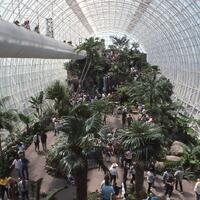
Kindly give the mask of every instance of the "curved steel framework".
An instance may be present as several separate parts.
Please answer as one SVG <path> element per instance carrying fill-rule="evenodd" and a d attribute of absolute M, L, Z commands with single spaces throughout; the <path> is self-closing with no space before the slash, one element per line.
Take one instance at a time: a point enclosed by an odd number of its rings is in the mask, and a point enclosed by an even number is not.
<path fill-rule="evenodd" d="M 175 95 L 188 107 L 188 111 L 192 114 L 198 114 L 200 111 L 200 72 L 199 67 L 200 59 L 199 55 L 200 49 L 200 0 L 0 0 L 0 14 L 3 19 L 11 22 L 17 19 L 21 22 L 29 18 L 32 27 L 36 26 L 39 22 L 41 29 L 41 33 L 45 34 L 46 27 L 45 18 L 53 18 L 54 33 L 56 39 L 71 41 L 75 44 L 92 35 L 110 35 L 114 32 L 120 35 L 125 34 L 139 42 L 145 49 L 150 63 L 159 65 L 163 74 L 172 80 L 175 86 Z M 29 59 L 0 59 L 0 76 L 5 78 L 5 74 L 11 77 L 15 75 L 18 80 L 23 72 L 20 66 L 25 66 L 29 65 L 28 70 L 36 70 L 33 66 L 38 65 L 40 69 L 47 67 L 51 73 L 55 73 L 55 78 L 64 78 L 63 74 L 62 63 L 56 60 L 52 61 L 47 60 Z M 7 86 L 3 86 L 4 82 L 0 81 L 1 87 L 1 95 L 10 94 L 12 97 L 16 92 L 11 84 L 12 78 L 10 78 Z M 24 93 L 29 93 L 34 84 L 29 88 L 25 89 L 19 89 L 22 97 Z M 40 71 L 36 74 L 35 78 L 46 75 Z M 51 70 L 51 66 L 56 66 L 58 74 Z M 13 63 L 17 66 L 17 74 L 12 74 L 15 69 Z M 20 104 L 23 97 L 17 100 Z M 28 94 L 24 96 L 28 97 Z"/>

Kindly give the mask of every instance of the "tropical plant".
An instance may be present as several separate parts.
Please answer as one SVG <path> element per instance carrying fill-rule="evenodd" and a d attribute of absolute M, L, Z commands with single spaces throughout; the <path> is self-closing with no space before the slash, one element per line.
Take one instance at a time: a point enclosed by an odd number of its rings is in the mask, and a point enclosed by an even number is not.
<path fill-rule="evenodd" d="M 26 132 L 29 133 L 30 128 L 30 124 L 34 121 L 33 120 L 32 116 L 28 115 L 24 115 L 23 113 L 18 113 L 19 118 L 26 126 Z"/>
<path fill-rule="evenodd" d="M 31 103 L 31 107 L 37 112 L 33 114 L 39 119 L 42 117 L 43 113 L 44 96 L 44 92 L 42 90 L 39 94 L 34 97 L 35 96 L 30 97 L 30 98 L 29 102 Z"/>
<path fill-rule="evenodd" d="M 181 162 L 184 167 L 184 168 L 188 169 L 188 167 L 191 172 L 193 172 L 198 171 L 198 173 L 200 169 L 199 165 L 200 167 L 200 159 L 199 161 L 200 155 L 200 146 L 190 145 L 192 146 L 187 146 L 184 148 L 184 152 L 182 157 Z"/>
<path fill-rule="evenodd" d="M 119 130 L 119 138 L 122 142 L 122 144 L 125 150 L 127 149 L 131 149 L 135 154 L 136 163 L 135 167 L 136 173 L 135 186 L 136 196 L 138 200 L 142 199 L 141 198 L 141 191 L 143 190 L 144 172 L 144 168 L 148 162 L 152 161 L 159 157 L 159 153 L 160 154 L 162 150 L 163 138 L 160 128 L 154 124 L 150 123 L 144 123 L 140 121 L 134 121 L 129 129 L 125 129 Z"/>
<path fill-rule="evenodd" d="M 121 38 L 119 37 L 114 36 L 110 36 L 111 39 L 113 44 L 112 47 L 116 47 L 115 48 L 122 51 L 123 50 L 126 48 L 128 48 L 129 44 L 129 38 L 128 40 L 126 36 L 122 36 Z"/>
<path fill-rule="evenodd" d="M 158 104 L 169 103 L 173 102 L 171 100 L 171 96 L 173 93 L 173 86 L 168 79 L 162 76 L 158 78 L 157 75 L 158 74 L 157 70 L 152 69 L 151 72 L 146 73 L 146 71 L 144 75 L 141 75 L 139 79 L 130 84 L 130 89 L 129 93 L 131 98 L 132 103 L 139 102 L 146 105 L 148 109 L 152 109 L 152 107 L 157 105 Z"/>
<path fill-rule="evenodd" d="M 60 188 L 53 191 L 49 193 L 45 199 L 43 200 L 56 200 L 55 196 L 60 192 L 68 188 L 67 186 Z"/>
<path fill-rule="evenodd" d="M 49 99 L 54 100 L 55 104 L 54 105 L 56 111 L 57 109 L 59 116 L 66 115 L 68 112 L 70 104 L 69 99 L 69 91 L 67 87 L 63 85 L 60 81 L 55 81 L 52 85 L 47 88 L 46 93 L 46 98 Z"/>
<path fill-rule="evenodd" d="M 0 101 L 0 176 L 5 176 L 4 171 L 4 167 L 7 167 L 5 166 L 4 165 L 4 156 L 2 148 L 2 133 L 3 129 L 7 130 L 11 133 L 13 131 L 15 122 L 18 120 L 17 115 L 14 110 L 10 109 L 6 109 L 5 104 L 5 103 L 7 100 L 7 98 L 1 98 Z"/>
<path fill-rule="evenodd" d="M 112 102 L 111 102 L 107 99 L 101 99 L 99 100 L 95 100 L 91 105 L 91 109 L 93 113 L 97 113 L 108 114 L 112 113 Z"/>
<path fill-rule="evenodd" d="M 129 99 L 130 94 L 129 93 L 129 87 L 128 86 L 124 84 L 124 85 L 119 86 L 117 89 L 117 95 L 119 96 L 120 104 L 127 103 Z"/>
<path fill-rule="evenodd" d="M 101 137 L 102 133 L 105 132 L 105 128 L 103 126 L 101 121 L 101 117 L 97 114 L 87 117 L 87 119 L 85 115 L 77 115 L 75 111 L 85 110 L 85 105 L 80 105 L 79 104 L 79 109 L 74 110 L 70 116 L 63 117 L 63 129 L 62 127 L 63 134 L 55 146 L 51 149 L 50 154 L 51 162 L 57 165 L 58 161 L 62 169 L 66 172 L 71 173 L 75 177 L 75 181 L 77 190 L 77 200 L 87 200 L 87 185 L 88 159 L 93 159 L 99 164 L 104 167 L 104 170 L 108 169 L 103 165 L 103 160 L 101 152 L 102 147 L 98 145 L 98 141 Z M 83 106 L 84 109 L 80 108 Z"/>
<path fill-rule="evenodd" d="M 96 76 L 98 73 L 103 71 L 103 68 L 102 68 L 100 63 L 102 62 L 101 60 L 105 46 L 104 48 L 104 40 L 101 40 L 98 38 L 91 37 L 91 38 L 86 39 L 86 41 L 77 47 L 77 51 L 79 52 L 84 50 L 85 51 L 87 52 L 87 56 L 85 62 L 81 75 L 79 78 L 80 83 L 80 87 L 82 87 L 87 75 L 89 71 L 95 72 L 95 75 L 94 73 L 90 73 L 95 77 L 94 80 L 95 82 L 96 80 Z M 91 65 L 93 69 L 91 71 Z M 90 77 L 92 77 L 91 75 Z"/>

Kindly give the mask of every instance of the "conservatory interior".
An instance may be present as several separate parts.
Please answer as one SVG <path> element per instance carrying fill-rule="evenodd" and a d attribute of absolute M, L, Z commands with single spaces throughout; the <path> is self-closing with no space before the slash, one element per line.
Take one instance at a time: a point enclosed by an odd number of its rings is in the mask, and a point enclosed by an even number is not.
<path fill-rule="evenodd" d="M 200 200 L 200 55 L 200 0 L 0 0 L 0 200 L 132 200 Z"/>

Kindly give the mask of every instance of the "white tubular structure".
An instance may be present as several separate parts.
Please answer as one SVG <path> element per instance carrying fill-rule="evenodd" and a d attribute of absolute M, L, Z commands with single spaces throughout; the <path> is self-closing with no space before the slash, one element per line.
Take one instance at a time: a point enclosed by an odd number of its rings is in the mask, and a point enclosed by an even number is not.
<path fill-rule="evenodd" d="M 0 58 L 33 58 L 56 59 L 82 59 L 86 56 L 86 52 L 81 52 L 78 54 L 74 51 L 74 47 L 71 46 L 65 43 L 60 42 L 53 39 L 37 33 L 18 26 L 14 24 L 1 20 L 0 21 Z"/>

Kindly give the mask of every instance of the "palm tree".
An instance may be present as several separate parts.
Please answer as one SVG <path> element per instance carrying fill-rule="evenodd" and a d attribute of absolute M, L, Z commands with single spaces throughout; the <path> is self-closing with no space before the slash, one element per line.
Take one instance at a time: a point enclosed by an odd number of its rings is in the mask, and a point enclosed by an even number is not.
<path fill-rule="evenodd" d="M 135 154 L 135 158 L 136 164 L 135 168 L 136 172 L 135 182 L 136 182 L 135 188 L 136 192 L 136 196 L 138 200 L 142 199 L 141 198 L 140 196 L 143 189 L 144 173 L 144 168 L 147 163 L 157 158 L 161 152 L 162 149 L 163 137 L 160 131 L 160 128 L 155 125 L 156 124 L 145 123 L 138 121 L 134 121 L 129 129 L 120 130 L 119 133 L 119 137 L 122 142 L 124 149 L 131 149 Z"/>
<path fill-rule="evenodd" d="M 173 93 L 173 86 L 168 79 L 162 76 L 158 78 L 157 76 L 159 71 L 152 69 L 147 71 L 143 74 L 141 76 L 139 79 L 130 84 L 130 88 L 129 93 L 133 102 L 138 101 L 136 102 L 141 102 L 146 105 L 147 105 L 150 110 L 153 106 L 156 106 L 159 102 L 160 104 L 167 103 L 171 103 L 171 96 Z"/>
<path fill-rule="evenodd" d="M 30 124 L 33 120 L 31 116 L 29 115 L 25 115 L 22 113 L 18 113 L 19 118 L 26 126 L 26 130 L 28 134 L 30 129 Z"/>
<path fill-rule="evenodd" d="M 119 50 L 125 50 L 123 49 L 128 48 L 129 44 L 129 38 L 128 40 L 126 36 L 122 36 L 121 38 L 114 36 L 110 36 L 111 39 L 113 43 L 113 47 L 117 48 Z"/>
<path fill-rule="evenodd" d="M 43 111 L 44 97 L 44 93 L 42 90 L 39 94 L 34 97 L 33 96 L 29 98 L 32 98 L 28 101 L 31 103 L 31 107 L 36 110 L 35 116 L 40 119 L 43 115 Z"/>
<path fill-rule="evenodd" d="M 61 116 L 68 113 L 69 105 L 70 105 L 69 100 L 69 91 L 60 81 L 56 81 L 56 82 L 52 84 L 52 85 L 47 88 L 46 93 L 46 98 L 49 99 L 56 101 L 54 105 L 56 111 L 57 110 L 60 116 Z"/>
<path fill-rule="evenodd" d="M 17 117 L 14 110 L 8 109 L 6 109 L 5 104 L 7 98 L 4 98 L 0 99 L 0 164 L 1 168 L 2 166 L 0 174 L 4 176 L 6 175 L 4 174 L 2 174 L 3 168 L 2 170 L 4 163 L 4 157 L 2 147 L 2 138 L 1 131 L 4 129 L 9 130 L 7 131 L 12 132 L 14 128 L 14 122 L 16 122 L 18 118 Z"/>
<path fill-rule="evenodd" d="M 85 61 L 85 65 L 82 71 L 82 73 L 80 77 L 80 87 L 82 87 L 88 73 L 91 67 L 92 66 L 96 66 L 100 63 L 103 50 L 104 50 L 104 41 L 97 38 L 92 37 L 87 39 L 86 40 L 86 41 L 77 47 L 77 52 L 83 51 L 83 50 L 87 52 L 87 56 Z M 94 77 L 96 76 L 93 73 Z M 101 68 L 100 69 L 101 71 Z"/>
<path fill-rule="evenodd" d="M 103 160 L 101 152 L 102 147 L 97 144 L 103 134 L 107 130 L 103 126 L 101 121 L 101 117 L 97 114 L 87 117 L 83 113 L 79 113 L 80 110 L 85 110 L 85 105 L 79 105 L 69 116 L 63 117 L 63 129 L 62 127 L 63 134 L 54 147 L 50 153 L 53 151 L 53 156 L 51 153 L 51 157 L 53 161 L 59 161 L 61 167 L 68 172 L 74 174 L 77 191 L 76 193 L 77 197 L 77 200 L 87 200 L 87 183 L 88 161 L 87 163 L 88 158 L 93 159 L 99 164 L 104 167 L 105 171 L 107 168 L 103 164 Z"/>

